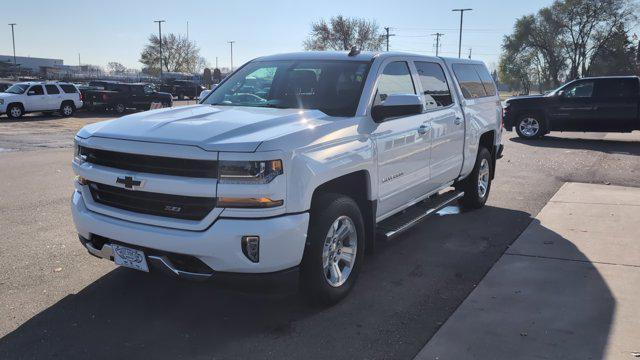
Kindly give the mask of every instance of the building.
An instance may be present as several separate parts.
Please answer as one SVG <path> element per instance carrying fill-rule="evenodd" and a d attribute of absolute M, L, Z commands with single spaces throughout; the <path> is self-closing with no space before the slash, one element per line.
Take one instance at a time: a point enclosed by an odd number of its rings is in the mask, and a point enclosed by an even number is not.
<path fill-rule="evenodd" d="M 22 70 L 26 70 L 32 72 L 30 73 L 38 74 L 42 72 L 44 68 L 50 68 L 61 67 L 64 65 L 62 59 L 37 58 L 33 57 L 28 57 L 16 56 L 16 63 L 18 67 Z M 0 62 L 12 64 L 14 60 L 12 55 L 0 55 Z"/>

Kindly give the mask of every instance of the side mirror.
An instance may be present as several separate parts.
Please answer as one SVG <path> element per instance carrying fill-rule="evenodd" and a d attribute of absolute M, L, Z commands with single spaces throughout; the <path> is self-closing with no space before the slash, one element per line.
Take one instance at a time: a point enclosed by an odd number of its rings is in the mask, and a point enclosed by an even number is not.
<path fill-rule="evenodd" d="M 211 90 L 202 90 L 198 98 L 198 101 L 201 101 L 208 96 L 211 92 Z"/>
<path fill-rule="evenodd" d="M 416 115 L 422 113 L 423 107 L 420 96 L 413 94 L 389 94 L 381 104 L 373 107 L 371 116 L 376 123 L 384 122 L 386 119 L 412 115 Z"/>
<path fill-rule="evenodd" d="M 564 90 L 560 90 L 557 92 L 557 96 L 560 97 L 564 97 L 564 93 L 565 94 Z"/>

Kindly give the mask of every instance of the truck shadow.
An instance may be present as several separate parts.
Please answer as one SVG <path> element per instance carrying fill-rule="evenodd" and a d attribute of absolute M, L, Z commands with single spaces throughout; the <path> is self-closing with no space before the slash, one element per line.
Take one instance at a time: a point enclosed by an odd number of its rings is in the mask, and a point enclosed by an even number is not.
<path fill-rule="evenodd" d="M 0 359 L 25 358 L 151 358 L 158 359 L 191 358 L 222 359 L 275 358 L 329 358 L 342 359 L 365 358 L 413 358 L 473 290 L 495 263 L 532 220 L 529 213 L 489 206 L 482 210 L 470 212 L 445 211 L 449 215 L 432 217 L 397 240 L 379 243 L 378 252 L 366 258 L 358 284 L 345 300 L 328 310 L 308 306 L 303 298 L 293 291 L 267 294 L 223 290 L 205 283 L 182 282 L 124 269 L 115 269 L 73 295 L 69 295 L 33 317 L 0 340 Z M 563 321 L 566 327 L 583 326 L 591 311 L 601 314 L 601 322 L 588 324 L 591 335 L 578 340 L 590 349 L 591 358 L 602 358 L 616 302 L 588 303 L 588 298 L 584 305 L 565 313 Z M 591 292 L 611 296 L 610 291 L 602 277 L 596 272 L 587 283 L 578 279 L 574 288 L 588 287 Z M 569 242 L 556 234 L 549 234 L 557 242 Z M 553 298 L 549 298 L 549 304 L 539 304 L 553 309 Z"/>
<path fill-rule="evenodd" d="M 597 139 L 575 138 L 556 137 L 547 135 L 541 139 L 526 140 L 516 137 L 510 139 L 511 141 L 525 145 L 539 147 L 578 150 L 588 150 L 597 151 L 609 154 L 626 154 L 640 156 L 640 142 L 631 140 L 627 141 L 621 140 Z"/>

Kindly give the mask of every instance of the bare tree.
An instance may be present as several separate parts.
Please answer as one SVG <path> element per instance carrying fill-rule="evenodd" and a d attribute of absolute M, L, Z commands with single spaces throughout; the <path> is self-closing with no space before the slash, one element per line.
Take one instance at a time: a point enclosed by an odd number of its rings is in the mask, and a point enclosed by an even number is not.
<path fill-rule="evenodd" d="M 200 50 L 195 43 L 180 35 L 171 34 L 163 35 L 162 42 L 162 59 L 163 71 L 170 72 L 188 72 L 192 73 L 201 72 L 207 65 L 206 60 L 200 56 Z M 139 61 L 144 64 L 147 72 L 153 74 L 159 73 L 160 59 L 160 38 L 156 35 L 150 35 L 149 42 L 142 51 Z"/>
<path fill-rule="evenodd" d="M 358 49 L 376 51 L 381 50 L 384 40 L 384 35 L 379 31 L 379 27 L 376 21 L 357 18 L 348 18 L 338 15 L 330 19 L 328 23 L 323 19 L 311 24 L 312 30 L 310 36 L 304 43 L 305 50 L 349 50 L 355 45 Z"/>
<path fill-rule="evenodd" d="M 125 66 L 118 62 L 109 62 L 107 65 L 108 72 L 111 74 L 116 75 L 124 74 L 127 70 Z"/>

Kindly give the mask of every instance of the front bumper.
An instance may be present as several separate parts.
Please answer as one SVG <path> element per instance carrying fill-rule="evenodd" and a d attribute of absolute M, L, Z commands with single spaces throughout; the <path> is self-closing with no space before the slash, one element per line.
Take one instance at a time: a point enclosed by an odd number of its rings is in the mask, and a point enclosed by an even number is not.
<path fill-rule="evenodd" d="M 182 230 L 142 224 L 123 220 L 90 211 L 85 205 L 82 194 L 76 190 L 72 197 L 72 216 L 79 235 L 83 239 L 88 240 L 95 236 L 111 239 L 115 242 L 134 247 L 152 250 L 148 258 L 150 264 L 168 262 L 162 257 L 164 253 L 185 255 L 195 257 L 212 269 L 212 273 L 198 273 L 210 276 L 217 272 L 259 274 L 277 272 L 298 266 L 301 261 L 305 245 L 310 214 L 305 213 L 262 219 L 229 219 L 219 218 L 209 227 L 203 231 Z M 241 238 L 247 235 L 260 236 L 260 261 L 254 264 L 242 253 Z M 91 241 L 82 241 L 89 252 L 98 257 L 111 259 L 110 248 L 106 244 L 99 249 L 91 245 Z M 182 277 L 201 278 L 198 275 L 179 273 L 180 269 L 167 263 L 166 268 L 175 275 Z"/>

